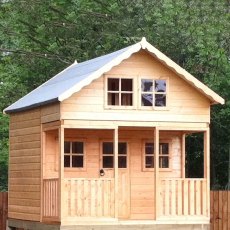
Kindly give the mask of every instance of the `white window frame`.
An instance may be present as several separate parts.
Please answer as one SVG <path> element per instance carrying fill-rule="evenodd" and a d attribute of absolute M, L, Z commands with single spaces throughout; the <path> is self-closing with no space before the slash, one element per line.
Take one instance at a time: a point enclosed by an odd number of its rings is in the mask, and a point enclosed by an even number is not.
<path fill-rule="evenodd" d="M 137 102 L 137 95 L 136 90 L 137 92 L 136 76 L 124 75 L 104 75 L 104 96 L 105 100 L 104 101 L 104 105 L 105 109 L 132 109 L 136 108 Z M 130 106 L 126 105 L 108 105 L 108 80 L 109 78 L 122 79 L 132 79 L 133 86 L 132 95 L 132 105 Z M 121 91 L 121 80 L 119 80 L 119 91 L 114 91 L 117 93 L 119 93 L 119 104 L 121 101 L 121 94 L 127 92 L 125 91 Z M 129 93 L 130 93 L 130 91 L 126 91 Z"/>
<path fill-rule="evenodd" d="M 162 77 L 150 76 L 140 76 L 138 84 L 139 94 L 138 93 L 139 103 L 139 109 L 144 110 L 169 110 L 169 77 L 165 77 L 161 76 Z M 142 89 L 141 84 L 143 79 L 153 80 L 153 86 L 156 80 L 165 80 L 166 82 L 166 92 L 161 94 L 165 94 L 166 96 L 166 106 L 155 106 L 155 96 L 156 94 L 160 94 L 162 93 L 157 93 L 153 91 L 151 92 L 143 92 Z M 151 106 L 142 106 L 142 94 L 152 94 L 153 96 L 153 105 Z"/>

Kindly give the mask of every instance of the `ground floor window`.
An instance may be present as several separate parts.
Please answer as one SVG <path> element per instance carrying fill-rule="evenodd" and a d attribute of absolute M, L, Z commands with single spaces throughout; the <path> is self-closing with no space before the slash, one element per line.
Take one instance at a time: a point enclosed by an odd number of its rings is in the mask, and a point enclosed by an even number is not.
<path fill-rule="evenodd" d="M 145 142 L 144 144 L 143 159 L 144 165 L 144 169 L 149 169 L 154 168 L 154 143 L 152 142 Z M 163 142 L 159 144 L 159 168 L 169 168 L 169 143 L 165 143 Z"/>
<path fill-rule="evenodd" d="M 79 141 L 65 141 L 64 144 L 64 167 L 69 168 L 83 168 L 84 166 L 84 143 Z"/>

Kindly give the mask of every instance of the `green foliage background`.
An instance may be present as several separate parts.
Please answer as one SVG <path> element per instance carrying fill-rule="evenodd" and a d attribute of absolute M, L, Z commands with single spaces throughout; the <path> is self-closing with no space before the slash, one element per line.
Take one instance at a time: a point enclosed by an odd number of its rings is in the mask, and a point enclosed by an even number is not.
<path fill-rule="evenodd" d="M 226 104 L 222 106 L 213 106 L 211 114 L 212 119 L 211 128 L 211 152 L 212 184 L 213 188 L 225 187 L 228 182 L 228 154 L 230 142 L 230 44 L 230 4 L 228 0 L 207 0 L 203 1 L 197 0 L 76 0 L 23 0 L 0 0 L 0 111 L 72 63 L 76 58 L 79 62 L 114 51 L 139 41 L 144 36 L 152 44 L 192 74 L 226 99 Z M 0 190 L 7 189 L 8 129 L 8 117 L 0 112 Z M 188 157 L 199 160 L 199 151 L 193 151 L 191 145 L 188 149 Z M 200 169 L 192 168 L 191 170 L 195 171 Z"/>

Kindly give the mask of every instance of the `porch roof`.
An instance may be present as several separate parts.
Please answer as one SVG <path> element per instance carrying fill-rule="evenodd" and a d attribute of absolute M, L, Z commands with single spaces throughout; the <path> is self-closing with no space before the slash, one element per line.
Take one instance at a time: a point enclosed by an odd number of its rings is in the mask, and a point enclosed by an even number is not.
<path fill-rule="evenodd" d="M 80 63 L 74 63 L 40 86 L 23 97 L 11 105 L 4 110 L 5 113 L 10 113 L 24 110 L 55 102 L 62 101 L 70 97 L 74 93 L 78 92 L 85 86 L 89 84 L 94 80 L 98 78 L 115 66 L 119 65 L 122 61 L 128 58 L 133 54 L 143 49 L 157 59 L 164 65 L 190 84 L 210 100 L 211 104 L 218 104 L 216 103 L 224 104 L 224 99 L 217 94 L 173 61 L 149 43 L 148 43 L 144 37 L 140 42 L 109 54 L 99 57 Z"/>

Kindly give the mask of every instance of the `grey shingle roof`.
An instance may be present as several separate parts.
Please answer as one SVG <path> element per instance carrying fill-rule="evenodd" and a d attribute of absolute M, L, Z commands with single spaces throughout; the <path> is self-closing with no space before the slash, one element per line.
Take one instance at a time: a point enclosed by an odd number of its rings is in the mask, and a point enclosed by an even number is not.
<path fill-rule="evenodd" d="M 109 54 L 99 57 L 80 63 L 74 63 L 52 78 L 34 90 L 17 101 L 5 109 L 4 112 L 8 113 L 20 111 L 46 104 L 57 101 L 59 101 L 59 96 L 66 92 L 70 88 L 91 76 L 92 73 L 98 70 L 131 48 L 133 47 L 131 46 L 125 48 Z"/>

